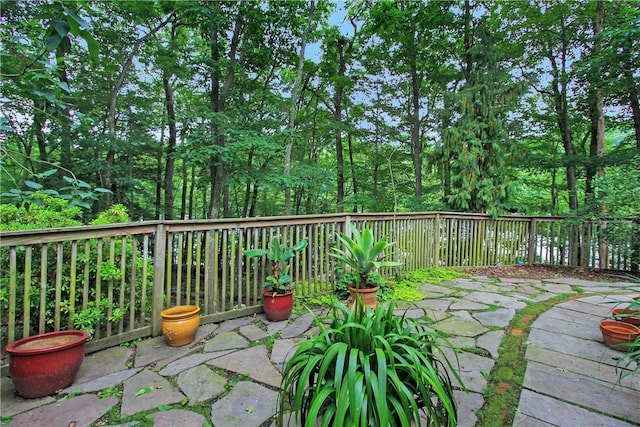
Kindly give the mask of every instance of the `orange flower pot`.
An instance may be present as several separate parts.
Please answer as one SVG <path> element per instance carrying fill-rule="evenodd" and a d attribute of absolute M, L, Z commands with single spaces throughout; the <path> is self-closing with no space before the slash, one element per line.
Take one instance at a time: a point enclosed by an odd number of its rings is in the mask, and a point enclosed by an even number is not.
<path fill-rule="evenodd" d="M 377 291 L 379 290 L 379 286 L 372 288 L 357 288 L 349 286 L 348 288 L 351 294 L 347 302 L 347 306 L 350 307 L 360 299 L 362 300 L 362 303 L 365 309 L 368 307 L 374 310 L 377 304 Z"/>
<path fill-rule="evenodd" d="M 637 339 L 640 335 L 640 328 L 637 327 L 628 323 L 615 320 L 604 320 L 600 322 L 600 328 L 604 341 L 606 345 L 620 351 L 626 351 L 627 349 L 623 344 L 631 343 Z"/>
<path fill-rule="evenodd" d="M 167 344 L 171 346 L 183 346 L 192 342 L 200 324 L 200 318 L 199 314 L 201 309 L 199 306 L 191 305 L 181 305 L 161 311 L 162 323 L 162 330 Z"/>
<path fill-rule="evenodd" d="M 612 311 L 612 315 L 616 320 L 624 322 L 631 324 L 635 326 L 640 326 L 640 310 L 629 309 L 621 308 L 613 308 Z"/>

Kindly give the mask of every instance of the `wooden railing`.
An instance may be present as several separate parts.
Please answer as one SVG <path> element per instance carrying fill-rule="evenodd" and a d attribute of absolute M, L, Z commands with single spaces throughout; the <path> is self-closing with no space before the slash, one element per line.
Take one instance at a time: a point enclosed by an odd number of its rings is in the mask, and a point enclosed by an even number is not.
<path fill-rule="evenodd" d="M 638 262 L 637 236 L 640 225 L 637 221 L 572 222 L 562 218 L 511 216 L 494 218 L 479 214 L 437 213 L 403 213 L 399 214 L 352 214 L 189 221 L 155 221 L 113 225 L 7 232 L 0 234 L 0 290 L 2 347 L 16 339 L 47 331 L 90 326 L 95 330 L 89 352 L 142 337 L 161 334 L 159 311 L 176 304 L 195 304 L 202 307 L 203 324 L 261 312 L 261 285 L 267 273 L 266 259 L 247 259 L 241 253 L 248 248 L 265 248 L 273 235 L 290 244 L 307 237 L 310 245 L 293 259 L 290 267 L 298 295 L 310 295 L 333 290 L 337 265 L 328 254 L 336 242 L 336 231 L 349 231 L 351 225 L 371 228 L 377 237 L 387 236 L 395 243 L 391 257 L 402 262 L 406 271 L 437 266 L 484 266 L 500 264 L 533 263 L 582 266 L 630 271 Z"/>

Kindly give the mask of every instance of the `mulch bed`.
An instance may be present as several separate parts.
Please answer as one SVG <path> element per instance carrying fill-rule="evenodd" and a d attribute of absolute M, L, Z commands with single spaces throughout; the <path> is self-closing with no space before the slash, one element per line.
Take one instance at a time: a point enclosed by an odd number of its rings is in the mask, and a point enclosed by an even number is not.
<path fill-rule="evenodd" d="M 525 278 L 546 279 L 564 277 L 568 277 L 591 281 L 620 282 L 618 281 L 640 282 L 640 274 L 621 271 L 592 269 L 593 268 L 557 266 L 537 265 L 517 265 L 467 268 L 463 270 L 470 275 L 481 275 L 491 277 L 500 277 Z"/>

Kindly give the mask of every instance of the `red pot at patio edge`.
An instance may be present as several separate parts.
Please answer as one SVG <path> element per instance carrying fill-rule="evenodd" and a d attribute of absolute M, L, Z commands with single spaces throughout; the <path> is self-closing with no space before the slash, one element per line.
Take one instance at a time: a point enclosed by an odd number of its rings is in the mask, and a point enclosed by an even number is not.
<path fill-rule="evenodd" d="M 85 344 L 89 336 L 87 332 L 78 330 L 70 330 L 41 334 L 21 339 L 7 345 L 6 350 L 10 357 L 9 372 L 16 389 L 17 394 L 24 398 L 34 398 L 46 396 L 67 387 L 73 383 L 84 358 Z"/>
<path fill-rule="evenodd" d="M 624 322 L 631 324 L 635 326 L 640 326 L 640 310 L 620 308 L 613 308 L 612 311 L 612 315 L 616 320 Z"/>
<path fill-rule="evenodd" d="M 599 325 L 605 344 L 613 349 L 621 351 L 628 351 L 628 348 L 623 345 L 632 342 L 640 335 L 640 328 L 637 327 L 628 323 L 615 320 L 602 320 Z"/>
<path fill-rule="evenodd" d="M 286 320 L 290 317 L 293 306 L 293 292 L 291 291 L 281 294 L 268 291 L 263 291 L 263 307 L 267 318 L 272 321 L 281 321 Z"/>

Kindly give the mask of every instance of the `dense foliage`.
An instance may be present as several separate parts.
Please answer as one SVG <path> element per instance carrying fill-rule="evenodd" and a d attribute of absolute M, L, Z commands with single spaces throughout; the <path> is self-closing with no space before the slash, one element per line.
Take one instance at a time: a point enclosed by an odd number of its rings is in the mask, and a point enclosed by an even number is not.
<path fill-rule="evenodd" d="M 350 211 L 433 210 L 639 216 L 640 112 L 638 97 L 640 54 L 640 11 L 633 2 L 576 1 L 482 2 L 474 0 L 409 2 L 382 0 L 348 2 L 230 1 L 98 1 L 20 0 L 2 3 L 1 36 L 2 144 L 0 157 L 2 202 L 20 205 L 31 192 L 43 189 L 59 192 L 84 205 L 84 223 L 116 202 L 126 206 L 134 219 L 232 217 Z M 98 190 L 103 197 L 87 197 Z"/>

